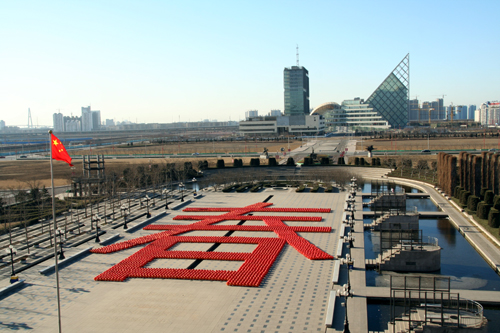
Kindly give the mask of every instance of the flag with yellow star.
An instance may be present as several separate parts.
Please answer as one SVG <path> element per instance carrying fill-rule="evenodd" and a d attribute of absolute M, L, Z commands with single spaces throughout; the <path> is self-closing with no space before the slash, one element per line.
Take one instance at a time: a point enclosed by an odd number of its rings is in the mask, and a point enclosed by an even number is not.
<path fill-rule="evenodd" d="M 52 159 L 63 161 L 67 163 L 71 166 L 73 166 L 71 163 L 72 159 L 61 142 L 56 136 L 51 133 L 52 156 Z"/>

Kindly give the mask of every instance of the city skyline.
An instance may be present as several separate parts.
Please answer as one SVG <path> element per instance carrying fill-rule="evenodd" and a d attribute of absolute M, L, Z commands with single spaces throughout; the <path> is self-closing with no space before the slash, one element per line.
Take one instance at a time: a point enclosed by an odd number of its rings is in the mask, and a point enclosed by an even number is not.
<path fill-rule="evenodd" d="M 398 2 L 394 1 L 344 3 L 321 1 L 313 3 L 289 2 L 267 2 L 238 3 L 219 1 L 207 3 L 197 1 L 186 3 L 149 1 L 144 3 L 100 2 L 71 3 L 52 1 L 45 3 L 28 1 L 21 3 L 1 2 L 0 9 L 3 46 L 0 50 L 2 62 L 0 113 L 7 126 L 26 126 L 29 107 L 34 125 L 52 125 L 52 114 L 78 115 L 83 105 L 102 111 L 107 119 L 165 123 L 181 121 L 198 121 L 208 118 L 237 120 L 244 119 L 245 111 L 257 109 L 261 115 L 275 108 L 284 111 L 283 92 L 283 68 L 296 65 L 296 46 L 299 45 L 299 63 L 309 71 L 311 109 L 327 102 L 340 102 L 357 97 L 366 99 L 406 53 L 410 53 L 410 100 L 433 101 L 444 95 L 444 104 L 469 105 L 498 100 L 495 78 L 500 74 L 495 56 L 500 48 L 494 41 L 499 32 L 494 21 L 481 18 L 500 9 L 500 3 L 493 1 Z M 430 7 L 436 20 L 423 21 L 422 17 L 429 17 Z"/>

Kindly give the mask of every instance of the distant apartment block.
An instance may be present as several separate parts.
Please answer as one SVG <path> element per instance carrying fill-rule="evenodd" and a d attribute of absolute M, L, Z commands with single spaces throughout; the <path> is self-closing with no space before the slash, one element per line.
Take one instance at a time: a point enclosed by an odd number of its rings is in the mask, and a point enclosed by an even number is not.
<path fill-rule="evenodd" d="M 281 110 L 280 110 L 274 109 L 276 110 L 271 110 L 268 115 L 270 116 L 277 117 L 282 116 Z"/>
<path fill-rule="evenodd" d="M 114 120 L 112 119 L 106 119 L 105 124 L 106 127 L 115 126 Z"/>
<path fill-rule="evenodd" d="M 469 105 L 468 108 L 468 115 L 467 119 L 474 120 L 475 117 L 476 105 Z"/>
<path fill-rule="evenodd" d="M 256 117 L 258 117 L 258 110 L 250 110 L 245 112 L 245 119 L 248 120 L 251 118 Z"/>
<path fill-rule="evenodd" d="M 68 132 L 78 132 L 82 131 L 81 124 L 81 117 L 78 117 L 75 116 L 71 117 L 64 117 L 64 121 L 65 131 Z"/>
<path fill-rule="evenodd" d="M 500 102 L 495 101 L 493 102 L 488 102 L 482 103 L 478 111 L 479 118 L 478 120 L 482 125 L 489 126 L 495 126 L 500 124 Z"/>
<path fill-rule="evenodd" d="M 0 130 L 3 130 L 4 129 L 6 125 L 5 126 L 5 121 L 4 120 L 0 120 Z"/>
<path fill-rule="evenodd" d="M 53 130 L 56 132 L 64 132 L 65 130 L 64 121 L 64 117 L 62 113 L 54 113 L 53 116 Z"/>
<path fill-rule="evenodd" d="M 87 132 L 87 131 L 91 131 L 93 127 L 93 123 L 92 112 L 90 109 L 90 106 L 86 107 L 82 107 L 81 110 L 81 117 L 82 131 Z"/>

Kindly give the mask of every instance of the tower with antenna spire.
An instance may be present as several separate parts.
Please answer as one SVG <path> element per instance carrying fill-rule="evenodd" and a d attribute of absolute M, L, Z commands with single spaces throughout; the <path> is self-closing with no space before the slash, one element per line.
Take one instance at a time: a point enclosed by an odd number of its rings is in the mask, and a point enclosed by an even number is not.
<path fill-rule="evenodd" d="M 284 69 L 284 113 L 286 116 L 299 115 L 309 115 L 310 111 L 309 92 L 309 80 L 307 68 L 299 66 L 299 50 L 297 44 L 296 49 L 296 66 L 289 67 Z"/>

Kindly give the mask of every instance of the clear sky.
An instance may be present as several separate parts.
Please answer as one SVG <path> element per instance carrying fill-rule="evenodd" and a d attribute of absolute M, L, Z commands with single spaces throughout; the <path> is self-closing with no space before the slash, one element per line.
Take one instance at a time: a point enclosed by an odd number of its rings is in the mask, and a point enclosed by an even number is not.
<path fill-rule="evenodd" d="M 9 125 L 26 125 L 29 107 L 35 125 L 52 125 L 52 114 L 59 111 L 66 115 L 81 115 L 81 107 L 91 105 L 93 110 L 101 110 L 101 118 L 145 122 L 200 121 L 204 119 L 237 120 L 244 118 L 244 111 L 257 109 L 261 115 L 272 109 L 284 110 L 283 89 L 283 68 L 296 64 L 296 44 L 299 44 L 300 64 L 309 70 L 311 108 L 327 102 L 360 97 L 366 99 L 405 56 L 410 53 L 411 99 L 418 95 L 420 100 L 433 100 L 445 94 L 445 104 L 475 104 L 499 99 L 500 57 L 500 26 L 498 20 L 500 1 L 381 0 L 357 1 L 233 1 L 141 1 L 92 1 L 8 1 L 0 1 L 0 117 Z"/>

